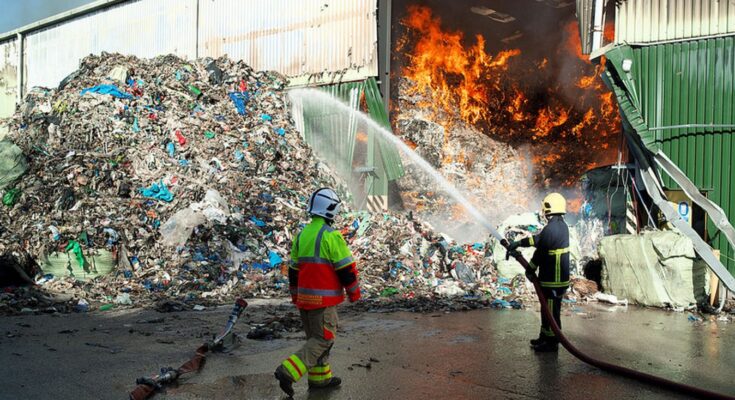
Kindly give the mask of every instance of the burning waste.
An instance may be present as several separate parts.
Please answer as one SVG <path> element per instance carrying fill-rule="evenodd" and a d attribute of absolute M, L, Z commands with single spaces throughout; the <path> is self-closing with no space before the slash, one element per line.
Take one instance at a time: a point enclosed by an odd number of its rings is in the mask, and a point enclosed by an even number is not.
<path fill-rule="evenodd" d="M 590 168 L 614 162 L 617 158 L 620 125 L 611 93 L 606 91 L 597 75 L 602 72 L 581 55 L 575 21 L 565 24 L 558 47 L 543 57 L 527 53 L 520 48 L 506 48 L 493 54 L 486 49 L 489 45 L 481 33 L 469 39 L 461 30 L 452 30 L 428 7 L 411 5 L 401 22 L 403 31 L 396 45 L 401 79 L 397 86 L 394 122 L 397 132 L 428 152 L 442 154 L 441 163 L 462 171 L 447 176 L 462 176 L 469 181 L 478 180 L 472 187 L 483 200 L 492 198 L 491 194 L 508 193 L 508 198 L 523 199 L 550 188 L 566 187 L 573 191 L 579 177 Z M 437 142 L 435 133 L 431 133 L 432 140 L 416 139 L 414 119 L 425 125 L 440 125 L 444 134 L 444 142 Z M 487 153 L 500 152 L 482 167 L 496 167 L 506 173 L 483 175 L 477 172 L 477 162 Z M 472 139 L 474 145 L 452 147 L 462 136 L 486 136 L 488 140 Z M 503 217 L 518 210 L 511 207 Z"/>

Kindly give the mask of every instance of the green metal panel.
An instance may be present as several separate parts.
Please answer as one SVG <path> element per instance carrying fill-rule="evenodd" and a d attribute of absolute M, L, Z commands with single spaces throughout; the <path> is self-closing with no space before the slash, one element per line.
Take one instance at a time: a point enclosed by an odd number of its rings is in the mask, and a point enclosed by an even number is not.
<path fill-rule="evenodd" d="M 642 143 L 652 151 L 663 150 L 687 175 L 699 188 L 709 190 L 708 196 L 723 208 L 731 221 L 735 221 L 735 175 L 732 157 L 735 149 L 735 36 L 646 46 L 619 46 L 607 53 L 608 67 L 617 71 L 622 80 L 615 90 L 622 111 L 630 121 L 627 125 L 638 133 Z M 735 273 L 735 255 L 733 249 L 722 235 L 718 235 L 713 224 L 708 224 L 713 247 L 721 250 L 721 260 L 731 273 Z M 629 73 L 623 72 L 622 65 L 624 59 L 632 60 L 633 65 Z M 663 176 L 664 185 L 672 189 L 677 187 L 669 177 Z M 691 124 L 700 126 L 674 127 Z"/>
<path fill-rule="evenodd" d="M 324 104 L 310 103 L 304 105 L 303 114 L 305 122 L 304 129 L 304 138 L 313 148 L 328 148 L 334 150 L 322 156 L 334 155 L 332 159 L 326 160 L 343 176 L 349 177 L 352 172 L 352 163 L 357 125 L 354 116 L 345 115 Z M 353 82 L 323 87 L 326 91 L 357 109 L 363 86 L 363 82 Z M 329 137 L 314 135 L 314 131 L 339 133 Z"/>
<path fill-rule="evenodd" d="M 387 129 L 391 131 L 390 123 L 376 80 L 371 77 L 365 81 L 365 92 L 369 113 L 374 120 Z M 389 180 L 394 180 L 403 176 L 405 172 L 397 149 L 393 144 L 384 140 L 379 140 L 381 151 L 381 157 Z"/>
<path fill-rule="evenodd" d="M 375 168 L 374 172 L 365 179 L 365 192 L 369 195 L 387 196 L 388 192 L 388 181 L 397 179 L 404 175 L 404 170 L 398 151 L 392 143 L 383 139 L 378 132 L 360 124 L 355 116 L 339 112 L 326 105 L 309 103 L 303 108 L 304 126 L 304 138 L 312 147 L 332 150 L 328 152 L 321 152 L 322 156 L 327 158 L 330 165 L 334 166 L 343 177 L 353 177 L 353 163 L 358 127 L 363 128 L 368 136 L 366 166 Z M 351 82 L 324 86 L 320 88 L 339 99 L 358 111 L 364 94 L 370 117 L 380 125 L 390 130 L 389 120 L 375 79 L 370 78 L 363 82 Z M 330 137 L 313 135 L 316 130 L 323 132 L 334 132 Z"/>
<path fill-rule="evenodd" d="M 358 124 L 355 116 L 347 116 L 342 113 L 335 113 L 333 116 L 333 126 L 339 129 L 332 129 L 331 132 L 342 132 L 343 127 L 349 127 L 344 133 L 335 137 L 336 145 L 339 149 L 340 153 L 348 155 L 341 160 L 341 170 L 345 172 L 347 176 L 351 175 L 357 129 Z M 359 104 L 364 88 L 364 82 L 350 82 L 334 85 L 324 86 L 323 90 L 340 99 L 355 109 L 359 109 Z"/>

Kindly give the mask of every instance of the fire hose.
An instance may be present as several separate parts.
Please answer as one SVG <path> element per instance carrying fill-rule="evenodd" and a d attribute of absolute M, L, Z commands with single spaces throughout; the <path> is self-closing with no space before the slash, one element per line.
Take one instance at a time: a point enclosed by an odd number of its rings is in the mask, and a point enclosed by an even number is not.
<path fill-rule="evenodd" d="M 520 252 L 508 250 L 511 256 L 522 265 L 526 272 L 526 277 L 532 282 L 541 305 L 541 311 L 550 324 L 552 330 L 563 347 L 578 359 L 597 368 L 633 379 L 646 383 L 660 386 L 681 393 L 701 398 L 712 399 L 725 399 L 734 400 L 735 397 L 672 381 L 667 379 L 600 360 L 592 357 L 584 353 L 578 349 L 565 337 L 552 315 L 541 289 L 540 282 L 534 271 Z M 505 239 L 500 237 L 500 242 L 507 250 L 510 243 Z M 493 228 L 492 233 L 498 238 L 497 232 Z"/>
<path fill-rule="evenodd" d="M 225 338 L 232 334 L 233 329 L 238 319 L 248 304 L 244 299 L 237 299 L 224 328 L 219 335 L 197 348 L 193 357 L 178 368 L 165 367 L 160 370 L 160 373 L 151 377 L 141 377 L 136 380 L 137 385 L 134 390 L 129 393 L 129 400 L 144 400 L 149 398 L 162 389 L 166 385 L 170 384 L 178 380 L 181 375 L 199 371 L 206 361 L 206 353 L 210 351 L 217 351 L 221 349 Z"/>

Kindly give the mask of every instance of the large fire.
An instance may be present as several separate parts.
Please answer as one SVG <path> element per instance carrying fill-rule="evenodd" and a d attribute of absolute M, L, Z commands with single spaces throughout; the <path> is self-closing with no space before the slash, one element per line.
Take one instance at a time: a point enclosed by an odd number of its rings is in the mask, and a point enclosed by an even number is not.
<path fill-rule="evenodd" d="M 410 83 L 407 90 L 422 99 L 417 105 L 429 111 L 429 117 L 449 130 L 461 124 L 473 125 L 492 137 L 515 145 L 530 144 L 536 182 L 541 188 L 559 184 L 573 186 L 580 175 L 590 168 L 616 162 L 620 125 L 612 94 L 604 86 L 599 78 L 603 67 L 594 65 L 581 53 L 576 20 L 564 26 L 565 41 L 542 58 L 527 56 L 518 48 L 505 49 L 492 54 L 486 50 L 486 38 L 480 34 L 468 39 L 462 31 L 452 31 L 442 26 L 442 21 L 426 6 L 410 6 L 402 24 L 406 30 L 405 36 L 399 40 L 397 51 L 406 53 L 401 75 Z M 567 67 L 560 73 L 562 59 Z M 611 34 L 606 28 L 606 38 Z"/>

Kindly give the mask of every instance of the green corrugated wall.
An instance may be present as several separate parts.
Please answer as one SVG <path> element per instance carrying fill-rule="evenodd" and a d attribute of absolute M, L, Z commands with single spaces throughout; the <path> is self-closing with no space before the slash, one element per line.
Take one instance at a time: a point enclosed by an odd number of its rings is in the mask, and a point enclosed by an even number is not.
<path fill-rule="evenodd" d="M 337 111 L 326 105 L 311 104 L 302 111 L 306 120 L 304 136 L 307 142 L 314 146 L 327 146 L 336 150 L 330 153 L 336 155 L 335 159 L 329 161 L 335 165 L 338 170 L 343 176 L 348 177 L 352 175 L 353 159 L 357 131 L 359 123 L 355 117 Z M 404 175 L 403 165 L 396 147 L 391 143 L 381 138 L 379 134 L 368 127 L 362 126 L 367 132 L 369 142 L 367 166 L 375 166 L 375 175 L 369 176 L 366 180 L 366 191 L 369 195 L 388 196 L 388 181 L 398 179 Z M 361 82 L 350 82 L 324 86 L 320 88 L 356 109 L 360 109 L 360 101 L 364 93 L 367 111 L 371 118 L 380 125 L 390 130 L 390 124 L 377 83 L 373 77 Z M 312 134 L 314 129 L 330 132 L 340 133 L 328 138 L 319 138 L 320 142 L 316 143 L 317 138 Z"/>
<path fill-rule="evenodd" d="M 714 125 L 735 125 L 735 37 L 726 37 L 635 47 L 621 46 L 608 52 L 608 67 L 622 78 L 616 92 L 621 108 L 646 146 L 652 151 L 663 150 L 688 176 L 699 188 L 709 190 L 708 196 L 724 209 L 730 221 L 735 221 L 735 176 L 732 158 L 735 153 L 735 127 L 703 127 L 652 129 L 687 124 Z M 731 273 L 735 273 L 735 254 L 723 235 L 718 235 L 715 226 L 710 223 L 708 228 L 713 247 L 721 250 L 721 260 Z M 622 70 L 623 59 L 632 59 L 632 67 L 629 74 Z M 667 175 L 662 174 L 665 186 L 669 188 L 678 187 Z"/>

